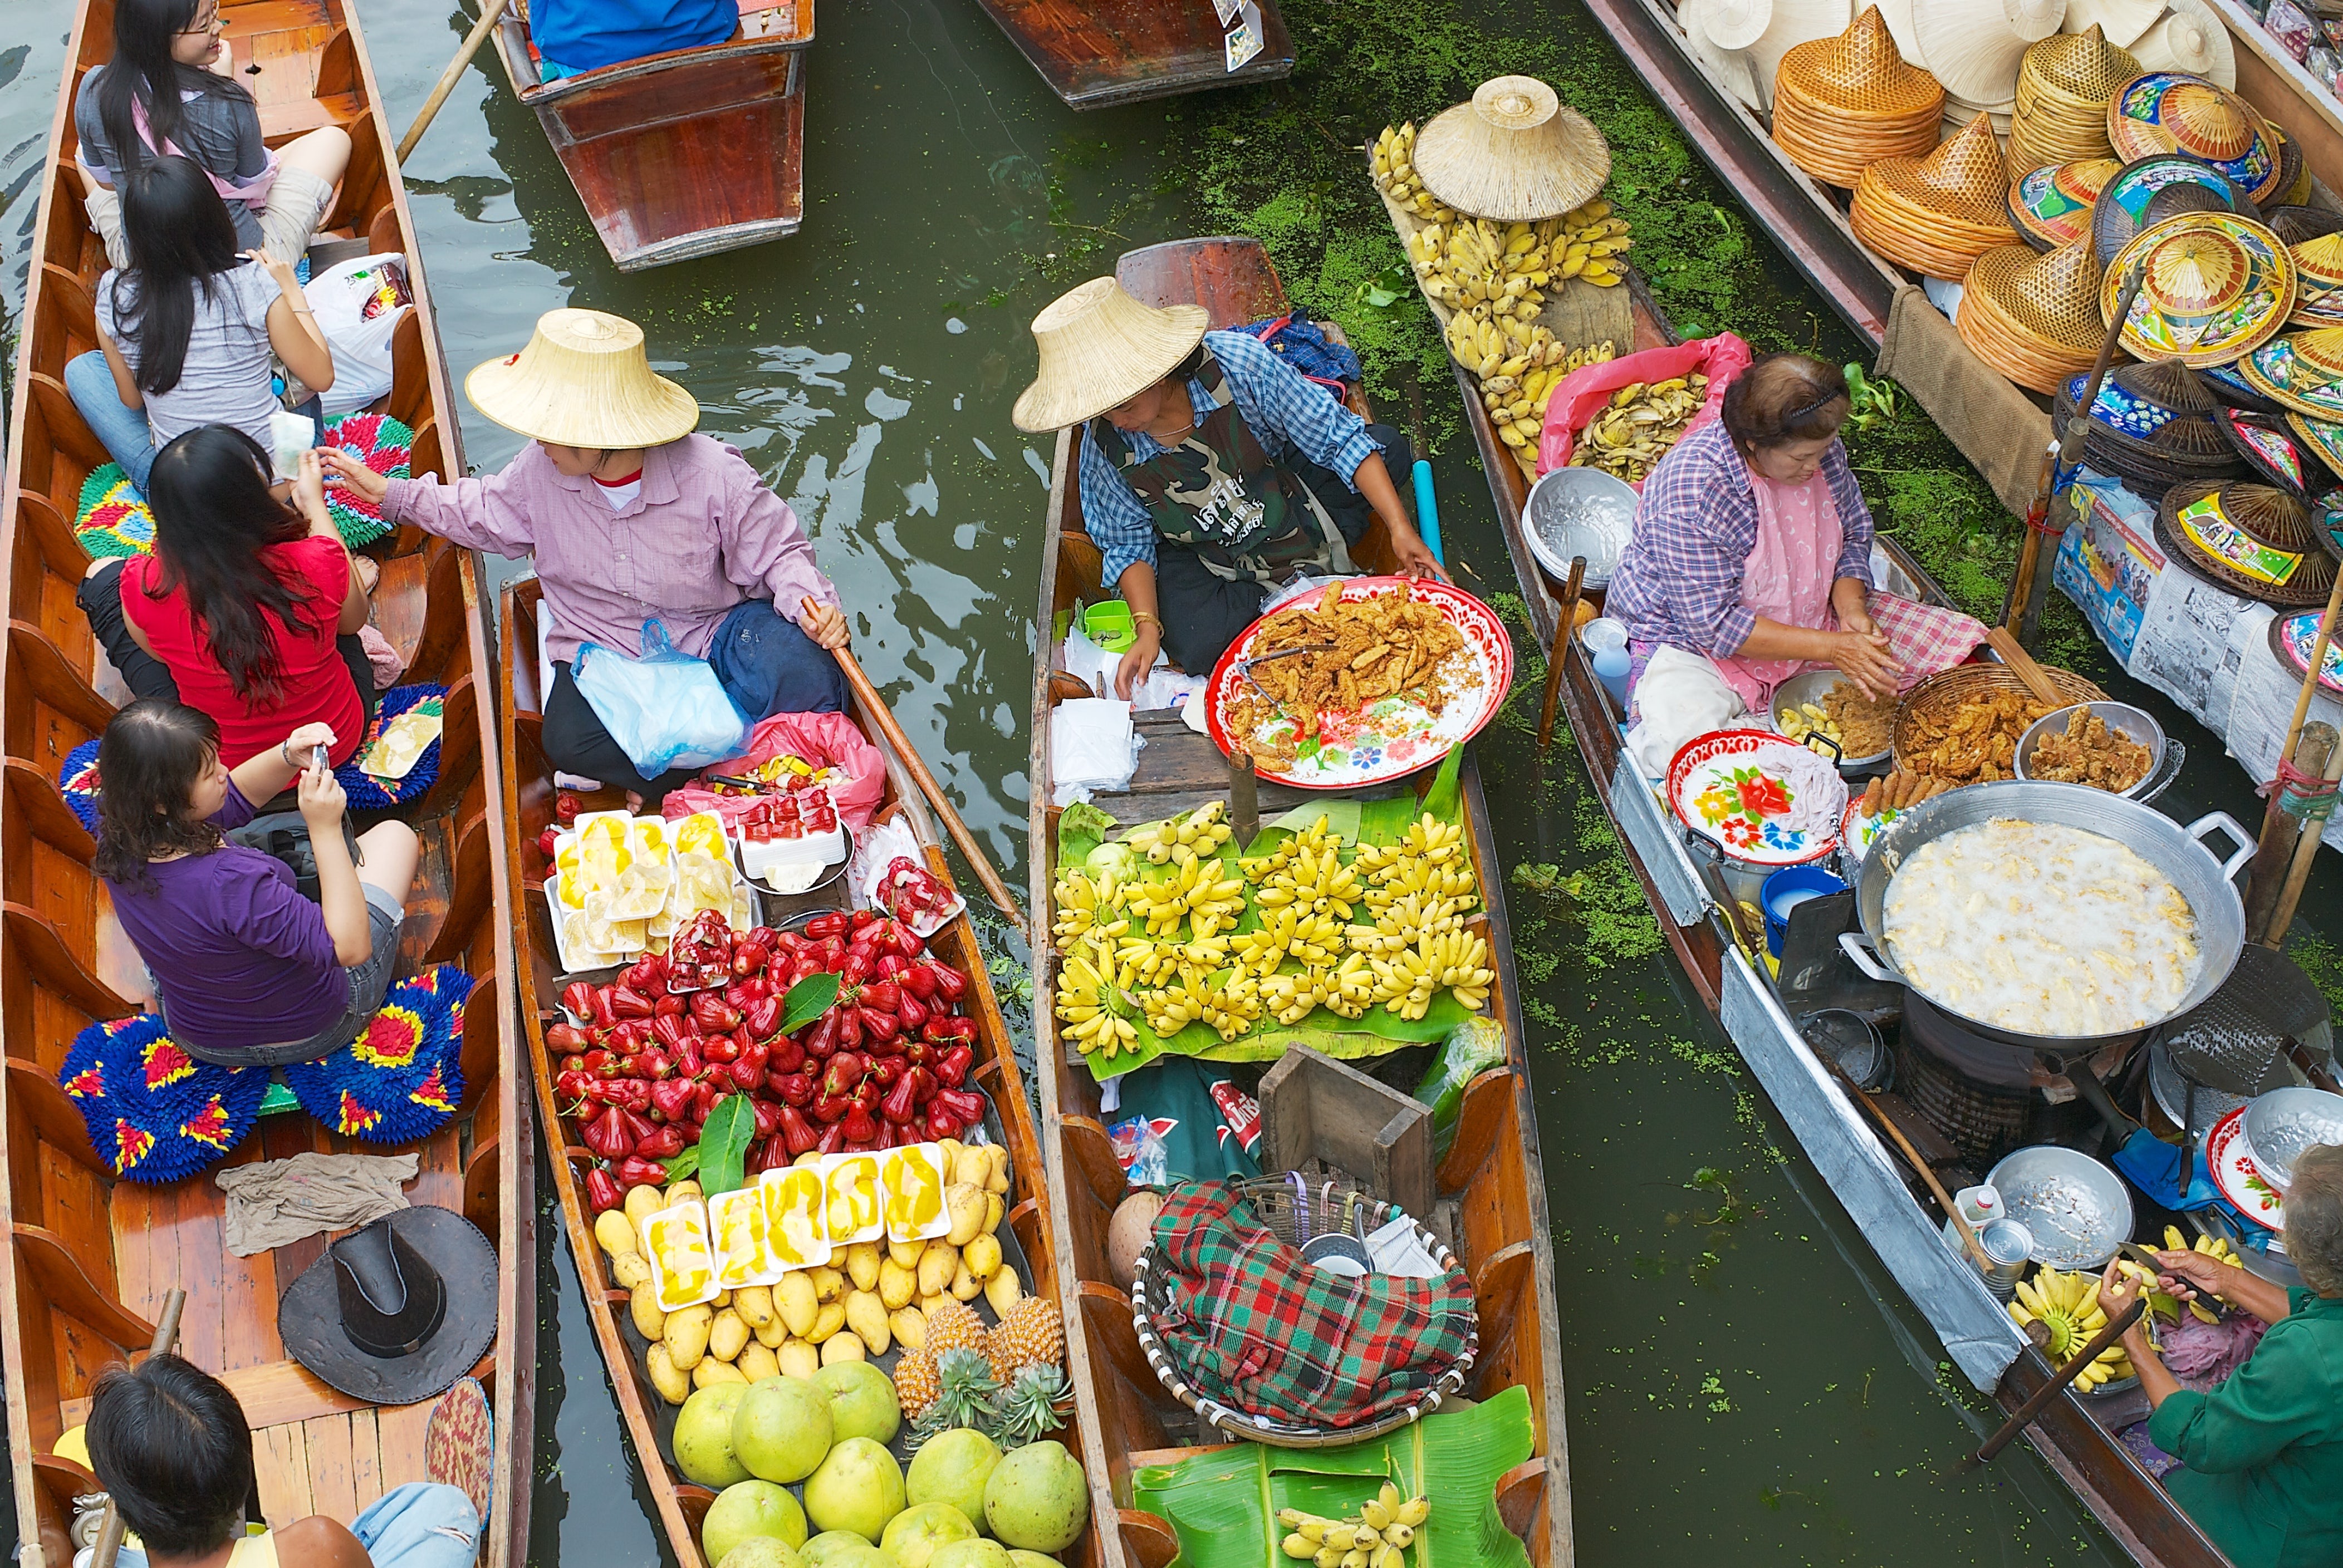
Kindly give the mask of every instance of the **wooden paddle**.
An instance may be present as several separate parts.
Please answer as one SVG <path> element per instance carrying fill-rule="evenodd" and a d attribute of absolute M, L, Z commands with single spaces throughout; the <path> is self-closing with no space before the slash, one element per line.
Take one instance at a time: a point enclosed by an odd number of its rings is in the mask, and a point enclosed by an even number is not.
<path fill-rule="evenodd" d="M 2006 627 L 1996 627 L 1988 631 L 1987 641 L 2001 656 L 2006 665 L 2018 677 L 2036 700 L 2056 707 L 2068 706 L 2045 671 Z"/>
<path fill-rule="evenodd" d="M 870 679 L 848 646 L 830 650 L 862 707 L 900 758 L 904 766 L 942 819 L 952 839 L 983 886 L 989 897 L 1030 943 L 1032 937 L 1025 914 L 894 717 L 887 702 Z"/>
<path fill-rule="evenodd" d="M 1829 1069 L 1855 1101 L 1865 1108 L 1909 1160 L 1953 1223 L 1971 1261 L 1982 1274 L 1990 1273 L 1989 1261 L 1976 1233 L 1929 1165 L 1885 1111 L 1848 1075 L 1835 1058 L 1819 1050 L 1813 1054 Z"/>
<path fill-rule="evenodd" d="M 1556 629 L 1550 651 L 1536 740 L 1537 748 L 1542 753 L 1550 742 L 1555 721 L 1559 693 L 1586 566 L 1584 556 L 1574 557 L 1560 606 Z"/>
<path fill-rule="evenodd" d="M 126 1533 L 125 1523 L 109 1495 L 106 1505 L 98 1536 L 95 1544 L 91 1568 L 114 1568 Z M 169 1291 L 150 1346 L 150 1355 L 170 1352 L 176 1339 L 186 1300 L 186 1291 L 176 1287 Z"/>
<path fill-rule="evenodd" d="M 479 16 L 432 89 L 417 115 L 396 147 L 396 159 L 402 164 L 430 124 L 454 85 L 505 12 L 508 0 L 488 0 Z"/>
<path fill-rule="evenodd" d="M 1964 1467 L 1988 1462 L 2039 1415 L 2040 1412 L 2111 1344 L 2137 1322 L 2147 1307 L 2147 1292 L 2144 1289 L 2132 1292 L 2133 1302 L 2117 1317 L 2107 1322 L 2081 1350 L 2057 1369 L 2052 1379 L 2027 1399 L 1996 1432 L 1964 1461 Z"/>

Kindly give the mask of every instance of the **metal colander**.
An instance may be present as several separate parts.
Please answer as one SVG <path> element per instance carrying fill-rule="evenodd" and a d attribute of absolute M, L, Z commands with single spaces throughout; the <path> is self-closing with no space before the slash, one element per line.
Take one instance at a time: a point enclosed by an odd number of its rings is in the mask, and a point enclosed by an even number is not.
<path fill-rule="evenodd" d="M 2220 1093 L 2246 1099 L 2293 1081 L 2287 1061 L 2288 1042 L 2299 1042 L 2320 1058 L 2332 1054 L 2329 1010 L 2324 997 L 2300 968 L 2280 954 L 2250 942 L 2245 947 L 2231 975 L 2204 1003 L 2165 1026 L 2160 1041 L 2183 1080 Z"/>

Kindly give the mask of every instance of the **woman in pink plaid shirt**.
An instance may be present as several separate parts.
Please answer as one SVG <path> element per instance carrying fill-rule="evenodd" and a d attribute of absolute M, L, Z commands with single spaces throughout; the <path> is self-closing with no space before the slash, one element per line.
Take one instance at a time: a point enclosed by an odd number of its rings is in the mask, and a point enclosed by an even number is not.
<path fill-rule="evenodd" d="M 1648 776 L 1663 776 L 1674 752 L 1694 737 L 1767 714 L 1772 689 L 1792 675 L 1824 667 L 1843 670 L 1867 696 L 1885 697 L 1961 661 L 1986 633 L 1975 618 L 1901 599 L 1874 587 L 1869 559 L 1875 529 L 1837 436 L 1852 407 L 1842 372 L 1805 356 L 1782 353 L 1757 359 L 1725 392 L 1721 418 L 1687 433 L 1662 460 L 1644 487 L 1634 535 L 1607 594 L 1606 611 L 1627 624 L 1631 655 L 1632 747 Z"/>

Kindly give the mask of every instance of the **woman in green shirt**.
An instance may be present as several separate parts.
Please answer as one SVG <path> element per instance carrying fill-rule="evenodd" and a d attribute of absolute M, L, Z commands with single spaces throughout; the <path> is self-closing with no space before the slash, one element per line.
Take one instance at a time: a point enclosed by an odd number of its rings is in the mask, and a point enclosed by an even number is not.
<path fill-rule="evenodd" d="M 2343 1562 L 2343 1146 L 2311 1149 L 2297 1162 L 2286 1201 L 2287 1250 L 2309 1288 L 2287 1291 L 2236 1266 L 2188 1251 L 2160 1251 L 2161 1288 L 2185 1302 L 2208 1292 L 2270 1325 L 2245 1364 L 2209 1395 L 2182 1388 L 2152 1350 L 2143 1322 L 2127 1332 L 2122 1342 L 2154 1412 L 2147 1428 L 2151 1442 L 2183 1462 L 2164 1480 L 2174 1499 L 2239 1568 L 2330 1568 Z M 2131 1283 L 2111 1264 L 2098 1293 L 2101 1307 L 2112 1318 L 2127 1307 Z"/>

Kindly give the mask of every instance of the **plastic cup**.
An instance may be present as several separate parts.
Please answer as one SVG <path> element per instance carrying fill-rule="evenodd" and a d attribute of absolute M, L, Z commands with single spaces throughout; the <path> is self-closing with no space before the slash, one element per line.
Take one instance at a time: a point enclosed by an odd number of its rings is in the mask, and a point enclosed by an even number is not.
<path fill-rule="evenodd" d="M 1092 642 L 1111 652 L 1126 652 L 1136 643 L 1135 623 L 1131 610 L 1127 602 L 1116 598 L 1087 607 L 1083 612 L 1082 628 L 1085 636 Z"/>

